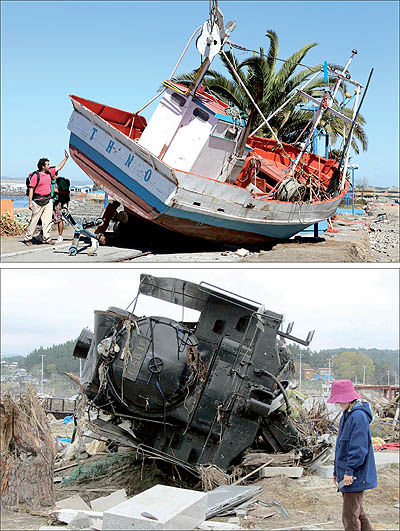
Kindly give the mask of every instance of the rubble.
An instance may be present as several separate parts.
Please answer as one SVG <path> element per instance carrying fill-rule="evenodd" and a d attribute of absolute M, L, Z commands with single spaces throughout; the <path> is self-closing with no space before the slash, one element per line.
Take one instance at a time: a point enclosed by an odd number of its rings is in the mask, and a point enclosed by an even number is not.
<path fill-rule="evenodd" d="M 28 383 L 26 396 L 22 396 L 16 401 L 7 393 L 1 397 L 0 407 L 1 433 L 0 441 L 1 453 L 0 461 L 1 479 L 1 507 L 17 507 L 21 504 L 32 510 L 42 506 L 50 506 L 54 504 L 54 487 L 53 480 L 54 470 L 55 448 L 48 421 L 44 411 L 33 387 Z"/>
<path fill-rule="evenodd" d="M 304 471 L 304 467 L 296 467 L 283 466 L 279 467 L 267 467 L 260 470 L 259 477 L 264 478 L 271 477 L 279 475 L 284 475 L 291 478 L 295 478 L 302 477 Z"/>
<path fill-rule="evenodd" d="M 103 515 L 103 511 L 99 512 L 88 509 L 76 508 L 61 508 L 63 509 L 58 509 L 50 511 L 50 516 L 55 520 L 60 523 L 64 523 L 69 524 L 77 515 L 81 515 L 89 517 L 95 519 L 102 519 Z"/>
<path fill-rule="evenodd" d="M 24 234 L 26 232 L 28 225 L 27 223 L 23 223 L 16 220 L 12 220 L 10 214 L 6 212 L 0 216 L 0 237 L 11 236 L 15 236 Z"/>
<path fill-rule="evenodd" d="M 244 257 L 249 255 L 250 253 L 251 252 L 244 248 L 241 248 L 236 251 L 235 250 L 235 254 L 243 258 Z"/>
<path fill-rule="evenodd" d="M 370 425 L 371 432 L 373 439 L 376 439 L 375 446 L 375 450 L 393 447 L 400 447 L 399 441 L 400 419 L 399 421 L 400 411 L 400 393 L 397 393 L 393 399 L 389 401 L 383 397 L 374 396 L 373 398 L 365 396 L 365 394 L 361 393 L 362 398 L 369 401 L 374 414 L 374 418 Z M 390 446 L 385 446 L 389 444 Z"/>
<path fill-rule="evenodd" d="M 371 212 L 372 219 L 369 224 L 369 229 L 368 233 L 369 243 L 374 261 L 381 262 L 399 262 L 400 258 L 399 251 L 399 205 L 391 206 L 384 204 L 378 203 L 372 205 Z"/>
<path fill-rule="evenodd" d="M 56 506 L 59 509 L 82 510 L 86 510 L 90 511 L 91 509 L 88 504 L 87 505 L 79 495 L 76 495 L 65 499 L 57 501 Z"/>

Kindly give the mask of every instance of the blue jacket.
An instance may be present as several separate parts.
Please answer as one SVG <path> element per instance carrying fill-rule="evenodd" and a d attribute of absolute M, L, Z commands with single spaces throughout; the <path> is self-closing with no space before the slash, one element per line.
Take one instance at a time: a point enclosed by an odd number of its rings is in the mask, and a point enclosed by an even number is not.
<path fill-rule="evenodd" d="M 343 479 L 344 475 L 350 475 L 356 478 L 351 485 L 340 488 L 340 492 L 354 492 L 377 488 L 377 476 L 373 449 L 369 424 L 372 419 L 372 414 L 368 402 L 357 401 L 350 411 L 344 411 L 342 416 L 340 422 L 335 451 L 334 473 L 338 483 Z"/>

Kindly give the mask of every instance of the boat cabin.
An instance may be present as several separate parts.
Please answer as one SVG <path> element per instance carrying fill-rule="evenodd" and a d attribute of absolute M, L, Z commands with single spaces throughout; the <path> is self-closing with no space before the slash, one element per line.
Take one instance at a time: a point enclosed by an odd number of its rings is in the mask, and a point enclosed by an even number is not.
<path fill-rule="evenodd" d="M 194 97 L 185 94 L 186 87 L 182 85 L 168 81 L 162 98 L 151 118 L 147 126 L 138 140 L 138 144 L 147 149 L 165 163 L 171 167 L 190 173 L 222 181 L 226 180 L 228 159 L 235 150 L 241 132 L 247 122 L 228 114 L 228 106 L 216 98 L 204 92 L 204 88 L 200 86 Z"/>

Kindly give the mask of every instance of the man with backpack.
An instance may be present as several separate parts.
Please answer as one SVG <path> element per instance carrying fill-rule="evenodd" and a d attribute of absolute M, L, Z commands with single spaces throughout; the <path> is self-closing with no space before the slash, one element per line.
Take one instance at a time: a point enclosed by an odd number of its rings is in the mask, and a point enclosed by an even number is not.
<path fill-rule="evenodd" d="M 70 199 L 70 180 L 60 176 L 58 178 L 58 171 L 55 175 L 56 179 L 53 179 L 54 187 L 54 195 L 52 192 L 53 202 L 53 210 L 54 208 L 53 217 L 54 223 L 57 223 L 58 227 L 58 237 L 57 242 L 62 242 L 63 240 L 62 234 L 64 226 L 61 212 L 62 208 L 68 208 L 68 204 Z"/>
<path fill-rule="evenodd" d="M 37 225 L 40 219 L 42 222 L 43 236 L 42 243 L 51 243 L 50 233 L 52 220 L 53 204 L 51 200 L 51 182 L 57 172 L 62 169 L 69 157 L 68 153 L 64 150 L 65 156 L 63 160 L 55 167 L 50 168 L 49 161 L 47 158 L 41 158 L 37 163 L 38 170 L 29 175 L 27 179 L 27 192 L 29 199 L 29 208 L 32 212 L 31 220 L 26 234 L 22 242 L 27 245 L 31 245 L 33 236 Z"/>

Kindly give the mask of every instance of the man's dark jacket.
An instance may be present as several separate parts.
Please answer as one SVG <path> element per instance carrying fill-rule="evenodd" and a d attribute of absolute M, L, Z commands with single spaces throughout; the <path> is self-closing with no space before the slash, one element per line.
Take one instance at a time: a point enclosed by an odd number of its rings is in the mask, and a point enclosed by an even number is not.
<path fill-rule="evenodd" d="M 340 421 L 335 452 L 334 473 L 338 483 L 343 479 L 344 475 L 352 476 L 356 478 L 351 485 L 340 488 L 340 492 L 356 492 L 376 488 L 377 486 L 377 476 L 373 449 L 369 424 L 373 418 L 369 404 L 366 402 L 357 401 L 355 405 L 348 411 L 344 411 Z"/>

